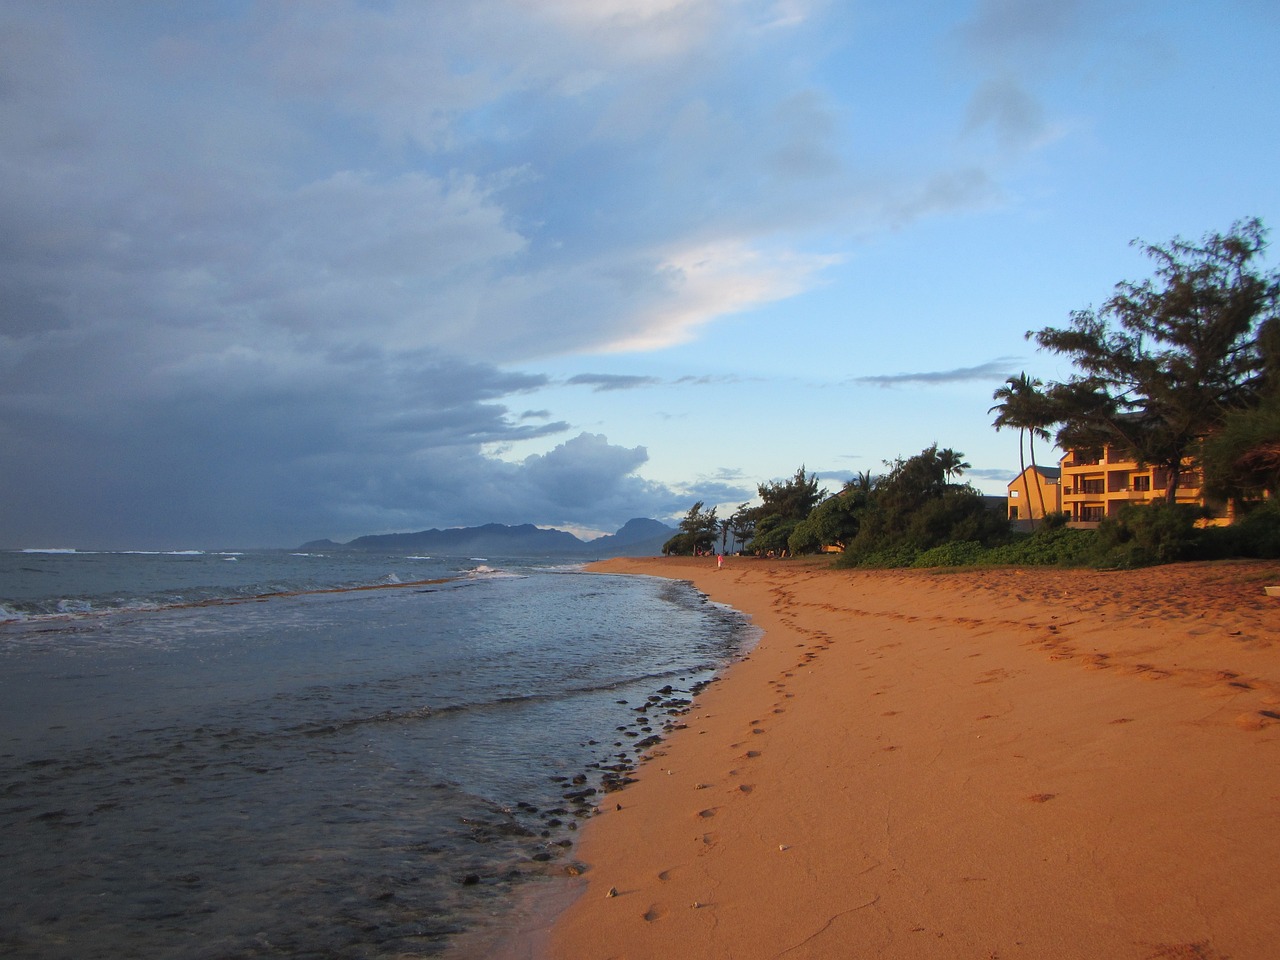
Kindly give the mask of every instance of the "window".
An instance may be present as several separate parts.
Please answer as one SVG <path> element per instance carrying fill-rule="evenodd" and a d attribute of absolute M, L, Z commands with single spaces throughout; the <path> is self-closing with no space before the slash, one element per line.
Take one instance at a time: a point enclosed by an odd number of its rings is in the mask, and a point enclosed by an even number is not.
<path fill-rule="evenodd" d="M 1135 491 L 1150 491 L 1151 487 L 1151 477 L 1148 475 L 1140 475 L 1136 474 L 1132 476 L 1132 489 Z"/>
<path fill-rule="evenodd" d="M 1097 522 L 1102 520 L 1104 516 L 1104 508 L 1100 506 L 1082 506 L 1080 516 L 1081 521 L 1088 522 Z"/>
<path fill-rule="evenodd" d="M 1086 479 L 1081 481 L 1080 487 L 1082 492 L 1086 494 L 1103 494 L 1105 487 L 1105 481 L 1101 479 Z"/>

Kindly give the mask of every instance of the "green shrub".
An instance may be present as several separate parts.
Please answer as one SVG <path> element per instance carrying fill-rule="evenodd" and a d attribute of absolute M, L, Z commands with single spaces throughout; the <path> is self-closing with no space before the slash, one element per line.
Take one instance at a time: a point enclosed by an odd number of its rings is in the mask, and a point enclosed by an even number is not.
<path fill-rule="evenodd" d="M 910 546 L 898 545 L 876 550 L 858 551 L 850 547 L 839 558 L 836 565 L 844 567 L 877 568 L 896 568 L 911 567 L 917 555 L 917 551 Z"/>
<path fill-rule="evenodd" d="M 917 555 L 911 565 L 916 568 L 939 567 L 968 566 L 982 562 L 989 551 L 979 542 L 971 540 L 958 540 L 936 546 Z"/>
<path fill-rule="evenodd" d="M 1105 566 L 1132 567 L 1174 562 L 1196 556 L 1200 531 L 1195 526 L 1197 520 L 1204 516 L 1203 509 L 1189 505 L 1158 502 L 1150 504 L 1124 506 L 1116 518 L 1105 518 L 1098 528 L 1098 538 L 1101 551 L 1100 563 Z"/>
<path fill-rule="evenodd" d="M 1041 525 L 1033 534 L 1023 536 L 1007 544 L 996 547 L 987 552 L 985 563 L 1004 565 L 1053 566 L 1072 567 L 1092 565 L 1098 556 L 1098 538 L 1095 530 L 1068 528 L 1063 524 L 1049 525 Z"/>
<path fill-rule="evenodd" d="M 1236 551 L 1234 555 L 1266 559 L 1280 559 L 1280 504 L 1272 501 L 1253 509 L 1228 528 L 1234 535 Z"/>

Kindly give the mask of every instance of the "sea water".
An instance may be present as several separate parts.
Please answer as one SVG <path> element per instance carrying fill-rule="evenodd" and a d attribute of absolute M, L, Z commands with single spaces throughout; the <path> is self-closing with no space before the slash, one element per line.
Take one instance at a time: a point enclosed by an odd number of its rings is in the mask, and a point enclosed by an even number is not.
<path fill-rule="evenodd" d="M 497 924 L 516 890 L 565 871 L 577 827 L 679 717 L 694 692 L 740 650 L 750 631 L 742 619 L 678 582 L 587 574 L 560 561 L 254 553 L 96 554 L 49 552 L 0 552 L 0 955 L 19 959 L 433 956 L 464 931 Z"/>

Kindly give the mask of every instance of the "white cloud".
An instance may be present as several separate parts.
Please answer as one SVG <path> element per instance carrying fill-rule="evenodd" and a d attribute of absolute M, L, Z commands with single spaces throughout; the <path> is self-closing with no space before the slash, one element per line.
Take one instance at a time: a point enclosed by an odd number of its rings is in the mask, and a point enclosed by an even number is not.
<path fill-rule="evenodd" d="M 663 282 L 663 294 L 652 305 L 639 309 L 632 317 L 636 332 L 623 334 L 602 348 L 608 351 L 653 350 L 690 340 L 699 327 L 714 320 L 793 295 L 811 286 L 817 273 L 839 260 L 834 256 L 767 253 L 740 241 L 730 240 L 673 251 L 662 260 L 657 271 Z"/>

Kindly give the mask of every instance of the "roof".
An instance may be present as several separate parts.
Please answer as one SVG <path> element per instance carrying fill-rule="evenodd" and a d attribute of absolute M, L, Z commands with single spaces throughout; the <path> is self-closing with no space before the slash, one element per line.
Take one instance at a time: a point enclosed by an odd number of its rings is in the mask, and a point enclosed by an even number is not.
<path fill-rule="evenodd" d="M 1037 472 L 1046 480 L 1056 480 L 1061 478 L 1061 469 L 1058 467 L 1048 467 L 1036 464 L 1034 467 L 1027 467 L 1026 470 L 1033 470 Z M 1008 482 L 1011 484 L 1016 482 L 1022 477 L 1021 473 Z"/>

